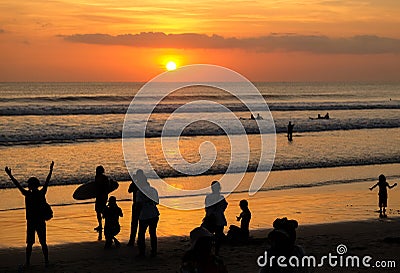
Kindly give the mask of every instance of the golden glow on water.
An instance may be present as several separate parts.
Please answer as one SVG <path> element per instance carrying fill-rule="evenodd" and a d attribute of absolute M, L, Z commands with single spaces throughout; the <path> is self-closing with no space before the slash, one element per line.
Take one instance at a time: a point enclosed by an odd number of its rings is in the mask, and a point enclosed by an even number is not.
<path fill-rule="evenodd" d="M 250 198 L 246 193 L 234 194 L 227 198 L 229 204 L 226 213 L 228 224 L 237 224 L 235 217 L 240 213 L 238 204 L 241 199 L 247 199 L 253 216 L 250 225 L 251 230 L 262 228 L 271 228 L 274 220 L 278 217 L 285 216 L 299 221 L 299 225 L 370 219 L 377 217 L 376 210 L 377 194 L 368 190 L 371 182 L 351 184 L 275 191 L 260 192 Z M 96 221 L 93 203 L 69 206 L 53 206 L 54 218 L 47 223 L 48 244 L 70 243 L 96 240 L 96 235 L 93 231 Z M 200 224 L 205 210 L 181 211 L 158 206 L 161 214 L 157 232 L 159 236 L 187 236 L 192 229 Z M 376 172 L 376 166 L 343 167 L 341 168 L 282 171 L 272 173 L 268 180 L 274 184 L 281 181 L 305 177 L 312 180 L 319 180 L 321 176 L 329 176 L 334 179 L 343 174 L 360 178 Z M 20 247 L 25 245 L 25 232 L 26 227 L 24 210 L 1 212 L 0 230 L 5 234 L 0 243 L 0 247 Z M 121 231 L 117 238 L 124 242 L 129 238 L 131 201 L 118 201 L 119 206 L 123 209 L 124 217 L 120 219 Z M 77 186 L 49 187 L 48 200 L 51 203 L 62 198 L 71 198 L 72 192 Z M 16 188 L 0 194 L 2 202 L 14 202 L 18 200 L 20 206 L 24 207 L 24 200 Z M 396 208 L 400 206 L 400 191 L 393 190 L 389 192 L 390 208 Z M 114 194 L 119 199 L 131 197 L 127 192 L 128 183 L 120 183 L 120 187 Z M 398 165 L 382 165 L 381 171 L 389 175 L 395 173 Z M 195 178 L 199 184 L 201 180 L 208 183 L 218 178 L 218 176 L 204 176 Z M 171 178 L 179 184 L 187 178 Z M 177 205 L 181 202 L 188 202 L 184 199 L 175 199 Z M 396 214 L 396 210 L 389 210 L 389 217 Z M 250 179 L 251 174 L 247 174 L 246 179 Z"/>
<path fill-rule="evenodd" d="M 17 178 L 25 182 L 29 176 L 36 175 L 42 182 L 47 174 L 47 167 L 50 161 L 54 160 L 56 164 L 53 180 L 62 183 L 81 182 L 83 178 L 93 179 L 96 166 L 102 164 L 109 175 L 122 174 L 127 174 L 122 152 L 121 140 L 103 140 L 101 141 L 65 144 L 15 146 L 11 147 L 4 146 L 0 148 L 1 153 L 0 166 L 8 166 L 12 168 Z M 358 130 L 356 135 L 353 131 L 333 131 L 295 134 L 293 143 L 288 143 L 285 134 L 277 134 L 277 151 L 275 161 L 276 168 L 289 165 L 302 166 L 309 164 L 321 165 L 326 162 L 352 162 L 363 157 L 364 161 L 374 156 L 380 158 L 392 158 L 400 154 L 400 147 L 396 138 L 382 137 L 400 135 L 400 129 L 377 129 L 375 130 Z M 205 141 L 213 142 L 217 150 L 217 162 L 212 166 L 212 170 L 224 170 L 228 165 L 230 157 L 230 150 L 229 139 L 224 136 L 200 136 L 196 137 L 180 137 L 179 142 L 180 151 L 187 162 L 197 162 L 200 158 L 197 148 Z M 161 174 L 170 174 L 171 169 L 167 164 L 161 149 L 161 144 L 159 138 L 147 138 L 145 142 L 150 161 L 154 169 Z M 260 151 L 259 136 L 255 135 L 248 135 L 251 150 L 250 161 L 252 166 L 256 166 Z M 139 169 L 146 165 L 147 158 L 134 157 L 134 163 Z M 139 144 L 139 139 L 129 139 L 129 144 L 135 151 L 135 145 Z M 1 176 L 1 183 L 11 183 L 6 176 Z M 196 185 L 185 185 L 184 188 L 195 189 Z M 360 139 L 368 139 L 368 141 L 360 141 Z M 168 137 L 163 140 L 168 142 Z"/>

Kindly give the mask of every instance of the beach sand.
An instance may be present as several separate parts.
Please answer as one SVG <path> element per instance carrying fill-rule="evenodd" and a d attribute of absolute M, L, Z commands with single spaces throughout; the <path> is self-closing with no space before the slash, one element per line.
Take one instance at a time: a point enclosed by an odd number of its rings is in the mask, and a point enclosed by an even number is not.
<path fill-rule="evenodd" d="M 251 234 L 254 239 L 250 245 L 242 246 L 223 246 L 221 253 L 230 272 L 257 272 L 258 268 L 256 261 L 258 256 L 262 254 L 265 247 L 265 239 L 272 226 L 272 222 L 278 217 L 287 217 L 299 221 L 298 243 L 303 246 L 307 253 L 320 257 L 329 253 L 336 254 L 336 248 L 340 243 L 347 246 L 349 255 L 370 255 L 376 260 L 394 260 L 399 263 L 400 244 L 383 242 L 386 237 L 400 237 L 400 191 L 396 188 L 389 192 L 389 218 L 379 220 L 377 210 L 377 191 L 367 190 L 374 182 L 361 180 L 356 183 L 262 191 L 250 197 L 245 192 L 232 194 L 227 198 L 229 205 L 226 214 L 229 224 L 237 224 L 234 217 L 240 213 L 238 202 L 244 198 L 248 199 L 253 217 L 251 223 Z M 64 206 L 53 206 L 55 217 L 47 223 L 51 265 L 47 272 L 124 272 L 128 271 L 143 272 L 176 272 L 182 256 L 189 246 L 188 233 L 195 227 L 199 225 L 204 214 L 204 210 L 181 211 L 159 206 L 161 214 L 158 230 L 159 242 L 159 255 L 156 259 L 134 260 L 137 250 L 125 246 L 129 236 L 131 201 L 119 201 L 120 206 L 124 212 L 124 216 L 121 220 L 121 232 L 117 237 L 124 245 L 119 249 L 103 250 L 104 242 L 96 242 L 97 236 L 93 229 L 96 224 L 93 204 L 76 204 Z M 25 210 L 19 210 L 5 210 L 0 212 L 1 221 L 0 226 L 1 237 L 0 246 L 0 272 L 15 271 L 24 262 L 25 230 Z M 33 251 L 31 272 L 40 272 L 44 270 L 40 248 L 37 243 Z M 345 268 L 332 268 L 327 266 L 314 269 L 310 272 L 359 272 L 364 270 Z M 77 186 L 57 186 L 48 190 L 54 194 L 73 190 Z M 11 189 L 2 195 L 8 198 L 23 199 L 15 189 Z M 313 170 L 301 170 L 292 172 L 308 173 L 311 180 Z M 330 170 L 316 169 L 314 174 L 318 176 Z M 394 269 L 376 270 L 372 272 L 399 272 Z M 129 183 L 121 183 L 121 191 L 125 192 Z M 274 173 L 280 179 L 287 174 L 283 173 Z M 205 176 L 200 179 L 213 180 L 214 176 Z M 341 172 L 347 171 L 341 167 Z"/>
<path fill-rule="evenodd" d="M 400 218 L 390 218 L 383 220 L 375 219 L 373 220 L 312 225 L 305 225 L 298 228 L 298 242 L 305 250 L 307 255 L 315 255 L 317 259 L 330 253 L 336 254 L 336 247 L 340 244 L 346 245 L 348 250 L 347 255 L 357 255 L 361 258 L 366 255 L 372 256 L 371 266 L 375 261 L 390 260 L 396 261 L 398 268 L 387 268 L 383 269 L 373 268 L 332 268 L 327 264 L 320 268 L 314 268 L 309 272 L 398 272 L 399 264 L 398 253 L 400 253 L 400 243 L 385 242 L 385 237 L 400 237 Z M 62 244 L 50 247 L 51 266 L 45 270 L 48 272 L 175 272 L 179 267 L 183 254 L 190 245 L 185 237 L 164 237 L 159 239 L 159 255 L 155 258 L 135 259 L 137 248 L 132 249 L 123 245 L 120 249 L 103 250 L 103 242 L 93 242 Z M 265 246 L 265 239 L 270 229 L 252 231 L 252 243 L 242 246 L 222 245 L 221 254 L 229 272 L 257 272 L 259 268 L 256 263 L 257 257 L 263 253 Z M 6 248 L 0 249 L 0 272 L 15 272 L 24 259 L 24 248 Z M 35 247 L 32 259 L 32 265 L 26 272 L 39 272 L 44 271 L 41 252 L 39 247 Z"/>

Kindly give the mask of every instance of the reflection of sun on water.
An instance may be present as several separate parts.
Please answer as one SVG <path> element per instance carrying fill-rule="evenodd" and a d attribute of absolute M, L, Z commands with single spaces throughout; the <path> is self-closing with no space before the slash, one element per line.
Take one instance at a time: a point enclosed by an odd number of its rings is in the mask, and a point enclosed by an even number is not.
<path fill-rule="evenodd" d="M 175 70 L 177 67 L 176 63 L 172 61 L 169 61 L 166 65 L 166 69 L 169 71 Z"/>

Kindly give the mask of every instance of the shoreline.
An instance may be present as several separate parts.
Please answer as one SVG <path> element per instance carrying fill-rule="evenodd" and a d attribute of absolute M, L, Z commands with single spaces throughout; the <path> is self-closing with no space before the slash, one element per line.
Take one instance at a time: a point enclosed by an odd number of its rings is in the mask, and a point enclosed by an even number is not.
<path fill-rule="evenodd" d="M 397 160 L 389 160 L 385 162 L 365 162 L 337 164 L 336 166 L 327 165 L 323 165 L 317 166 L 318 165 L 302 166 L 294 166 L 290 168 L 272 168 L 269 172 L 277 172 L 306 170 L 321 169 L 330 169 L 352 167 L 361 167 L 382 166 L 386 166 L 400 164 Z M 196 177 L 212 177 L 221 176 L 226 174 L 231 175 L 239 175 L 243 172 L 235 172 L 227 173 L 223 172 L 219 173 L 217 172 L 215 173 L 208 173 L 199 175 Z M 192 177 L 185 174 L 180 175 L 172 176 L 160 176 L 161 179 L 183 179 Z M 10 189 L 16 189 L 15 185 L 11 183 L 0 183 L 0 191 Z M 49 188 L 61 186 L 75 186 L 77 187 L 88 182 L 79 183 L 63 184 L 50 184 Z M 267 172 L 263 170 L 259 171 L 253 170 L 247 170 L 246 173 L 253 174 L 257 172 Z M 129 183 L 131 180 L 122 179 L 124 180 L 118 181 L 118 183 Z M 27 187 L 26 181 L 22 181 L 21 184 L 23 187 Z M 398 175 L 394 175 L 395 179 L 400 178 Z M 279 189 L 264 189 L 267 190 L 281 190 Z M 171 198 L 169 197 L 164 197 L 160 196 L 160 198 Z M 153 178 L 149 178 L 149 180 L 156 180 Z M 178 198 L 185 196 L 177 196 Z M 386 176 L 389 178 L 392 176 Z M 357 181 L 353 183 L 358 183 Z"/>
<path fill-rule="evenodd" d="M 378 218 L 377 208 L 377 191 L 369 191 L 370 182 L 361 182 L 359 183 L 343 184 L 304 188 L 297 188 L 273 191 L 263 191 L 251 196 L 246 193 L 233 194 L 227 197 L 228 207 L 225 213 L 229 225 L 238 223 L 235 217 L 241 212 L 238 205 L 240 200 L 247 199 L 252 213 L 252 219 L 250 223 L 250 230 L 271 228 L 274 220 L 285 216 L 298 221 L 300 226 L 314 224 L 369 220 Z M 93 230 L 97 223 L 93 203 L 68 206 L 53 206 L 54 218 L 47 222 L 48 245 L 56 245 L 68 243 L 77 243 L 85 241 L 92 241 L 97 239 L 97 235 Z M 159 205 L 159 209 L 161 214 L 157 232 L 159 237 L 180 236 L 187 236 L 194 227 L 199 226 L 204 216 L 204 210 L 200 209 L 189 211 L 178 210 Z M 0 229 L 4 235 L 0 243 L 0 247 L 16 247 L 25 245 L 25 231 L 26 227 L 25 210 L 4 211 L 0 211 Z M 124 213 L 124 217 L 120 219 L 121 231 L 118 237 L 122 241 L 129 238 L 131 215 L 131 201 L 119 201 L 118 203 Z M 387 213 L 389 217 L 400 217 L 400 192 L 396 188 L 389 192 L 389 200 Z M 23 198 L 11 191 L 5 200 L 17 199 L 23 203 Z M 189 202 L 184 197 L 174 202 Z M 119 187 L 128 188 L 129 182 Z M 60 195 L 60 192 L 52 191 L 56 195 Z M 229 230 L 225 227 L 225 233 Z"/>
<path fill-rule="evenodd" d="M 122 240 L 123 244 L 120 249 L 103 250 L 104 242 L 87 242 L 73 243 L 50 246 L 50 272 L 95 272 L 106 268 L 115 272 L 125 272 L 135 270 L 135 272 L 177 272 L 182 257 L 190 244 L 187 236 L 172 236 L 159 238 L 159 255 L 153 259 L 148 257 L 138 260 L 134 258 L 137 252 L 136 248 L 129 248 L 124 245 L 126 241 Z M 300 225 L 297 231 L 297 243 L 303 247 L 307 255 L 313 255 L 318 258 L 331 253 L 336 255 L 336 247 L 340 244 L 346 245 L 348 250 L 347 255 L 356 255 L 361 257 L 367 255 L 372 257 L 373 261 L 392 260 L 396 261 L 397 269 L 400 265 L 400 261 L 396 255 L 400 250 L 400 242 L 390 238 L 399 238 L 400 222 L 400 217 L 391 217 L 393 218 L 331 223 L 327 224 Z M 234 246 L 225 243 L 221 249 L 221 255 L 227 267 L 229 272 L 257 272 L 258 268 L 256 261 L 257 257 L 263 253 L 266 243 L 265 239 L 270 229 L 262 229 L 258 230 L 251 230 L 252 241 L 248 245 Z M 25 247 L 0 248 L 0 271 L 5 272 L 15 272 L 24 260 Z M 36 243 L 32 257 L 32 265 L 29 269 L 30 272 L 38 272 L 44 270 L 40 247 Z M 333 268 L 328 265 L 320 268 L 313 268 L 311 272 L 360 272 L 360 268 Z M 380 270 L 376 268 L 363 268 L 362 271 L 375 272 L 396 272 L 396 268 L 387 268 Z"/>
<path fill-rule="evenodd" d="M 278 170 L 273 170 L 269 172 L 268 177 L 263 186 L 258 192 L 270 192 L 306 188 L 317 188 L 326 186 L 356 184 L 366 182 L 373 183 L 377 180 L 379 173 L 384 173 L 389 181 L 395 181 L 400 180 L 400 174 L 398 171 L 400 163 L 381 163 L 379 164 L 370 164 L 343 166 L 310 168 L 301 168 Z M 85 183 L 69 184 L 50 184 L 48 193 L 46 196 L 50 205 L 59 207 L 82 204 L 94 204 L 94 199 L 82 200 L 74 200 L 71 195 L 75 189 Z M 180 186 L 186 189 L 197 189 L 203 185 L 208 186 L 211 181 L 218 180 L 225 174 L 203 174 L 196 176 L 182 176 L 161 178 L 167 183 L 174 186 Z M 0 201 L 0 213 L 13 210 L 25 210 L 23 198 L 17 198 L 20 194 L 16 187 L 0 188 L 0 194 L 3 198 Z M 119 182 L 119 188 L 110 194 L 116 196 L 119 201 L 128 201 L 132 200 L 131 194 L 127 192 L 131 180 L 123 180 Z M 250 185 L 251 180 L 256 172 L 247 171 L 238 186 L 231 194 L 246 194 Z M 188 198 L 197 196 L 165 196 L 159 193 L 160 199 L 183 198 Z M 227 173 L 227 177 L 233 179 L 240 176 L 244 173 Z M 158 180 L 149 178 L 149 182 Z M 221 193 L 226 194 L 224 188 Z M 9 200 L 8 204 L 2 200 Z M 206 194 L 200 194 L 204 198 Z M 10 180 L 8 184 L 13 185 Z"/>

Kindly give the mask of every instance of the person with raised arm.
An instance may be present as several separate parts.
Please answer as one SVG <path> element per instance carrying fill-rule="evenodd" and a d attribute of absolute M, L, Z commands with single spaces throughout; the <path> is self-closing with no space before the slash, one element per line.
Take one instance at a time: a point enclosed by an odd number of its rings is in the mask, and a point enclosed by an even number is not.
<path fill-rule="evenodd" d="M 26 221 L 27 225 L 26 234 L 26 266 L 30 265 L 31 254 L 33 245 L 35 241 L 35 232 L 37 233 L 44 257 L 46 268 L 49 264 L 48 253 L 48 247 L 46 241 L 46 218 L 44 208 L 47 203 L 45 197 L 52 174 L 54 165 L 53 160 L 50 165 L 50 169 L 47 178 L 43 186 L 39 191 L 40 181 L 35 177 L 30 177 L 27 182 L 28 186 L 28 190 L 24 189 L 18 181 L 13 177 L 12 171 L 9 167 L 5 167 L 5 171 L 15 185 L 25 197 Z"/>

